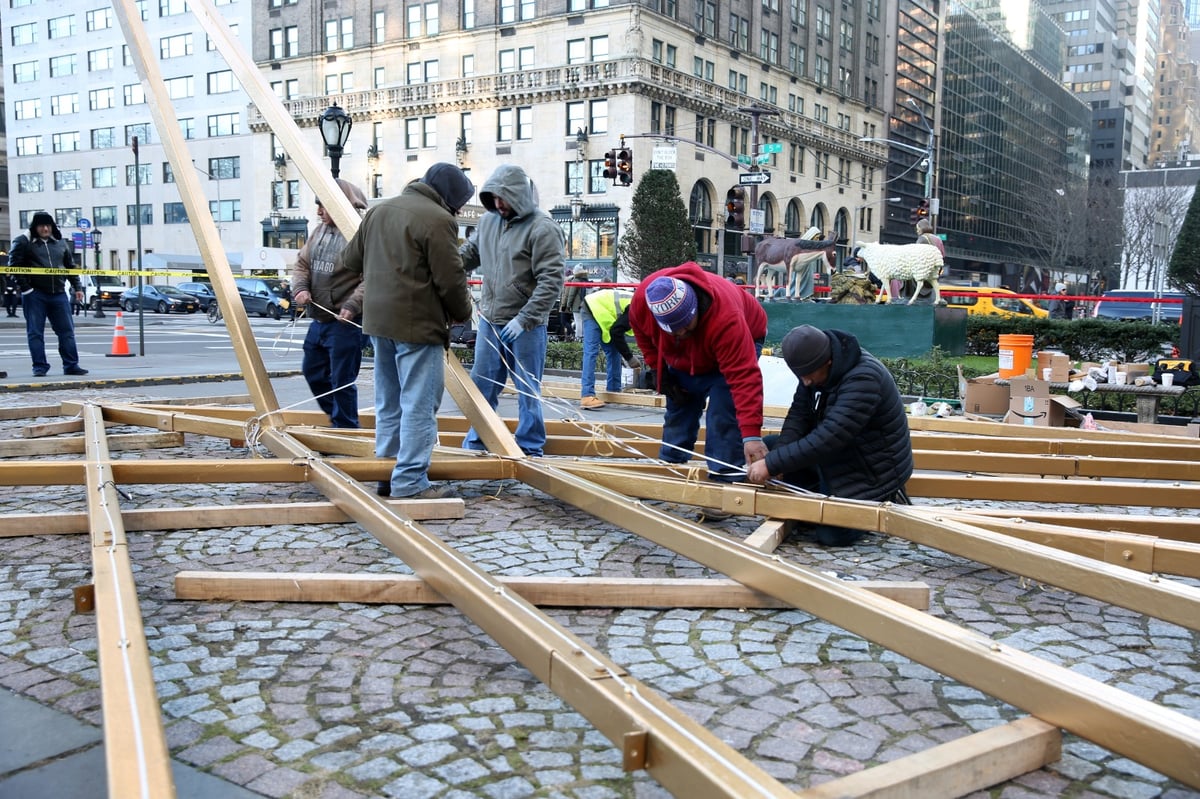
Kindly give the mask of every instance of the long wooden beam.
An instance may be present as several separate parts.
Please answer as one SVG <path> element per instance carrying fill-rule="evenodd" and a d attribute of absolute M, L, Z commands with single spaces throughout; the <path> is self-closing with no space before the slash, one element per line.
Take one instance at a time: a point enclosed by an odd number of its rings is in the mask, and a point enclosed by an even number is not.
<path fill-rule="evenodd" d="M 175 576 L 176 597 L 189 600 L 380 603 L 387 604 L 448 604 L 448 600 L 421 578 L 409 575 L 182 571 Z M 782 608 L 791 607 L 777 599 L 752 590 L 733 580 L 711 579 L 589 578 L 515 577 L 500 576 L 496 579 L 535 605 L 561 607 L 648 608 Z M 879 594 L 919 610 L 929 609 L 929 586 L 921 581 L 850 581 L 850 587 Z"/>
<path fill-rule="evenodd" d="M 109 467 L 103 420 L 98 407 L 84 410 L 87 449 L 87 497 L 95 598 L 97 640 L 104 725 L 106 770 L 109 797 L 166 797 L 175 796 L 169 750 L 161 717 L 115 483 Z"/>
<path fill-rule="evenodd" d="M 1200 721 L 1014 649 L 935 617 L 929 617 L 869 593 L 849 591 L 837 580 L 810 569 L 768 556 L 713 532 L 679 520 L 665 521 L 655 510 L 639 505 L 630 508 L 619 493 L 597 490 L 595 485 L 535 458 L 515 464 L 518 477 L 530 485 L 639 534 L 657 544 L 732 577 L 747 586 L 769 594 L 1026 711 L 1044 721 L 1066 729 L 1194 787 L 1200 787 Z M 889 526 L 905 527 L 909 538 L 994 535 L 950 520 L 928 521 L 908 513 L 908 518 L 889 520 Z M 900 518 L 904 509 L 892 511 Z"/>

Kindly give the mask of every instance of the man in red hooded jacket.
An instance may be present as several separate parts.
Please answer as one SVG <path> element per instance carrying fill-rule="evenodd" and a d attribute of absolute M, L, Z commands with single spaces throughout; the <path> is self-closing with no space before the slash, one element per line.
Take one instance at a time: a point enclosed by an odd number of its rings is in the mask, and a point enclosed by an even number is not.
<path fill-rule="evenodd" d="M 630 323 L 647 366 L 656 372 L 659 391 L 667 397 L 660 459 L 681 464 L 690 459 L 699 431 L 700 416 L 707 403 L 705 452 L 711 479 L 730 481 L 744 478 L 745 466 L 766 456 L 767 450 L 760 437 L 763 418 L 763 383 L 758 361 L 767 328 L 766 312 L 749 292 L 691 262 L 651 274 L 638 287 L 629 306 Z"/>

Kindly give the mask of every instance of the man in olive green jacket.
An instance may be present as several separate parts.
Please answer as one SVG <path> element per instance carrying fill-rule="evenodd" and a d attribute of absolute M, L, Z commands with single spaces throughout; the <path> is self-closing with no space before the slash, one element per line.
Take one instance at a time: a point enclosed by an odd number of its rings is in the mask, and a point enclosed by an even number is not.
<path fill-rule="evenodd" d="M 443 395 L 445 351 L 449 344 L 450 325 L 471 318 L 471 299 L 458 247 L 457 213 L 474 193 L 474 186 L 460 168 L 443 162 L 433 165 L 420 180 L 408 184 L 400 194 L 370 209 L 342 255 L 344 268 L 364 274 L 363 330 L 373 338 L 375 354 L 376 457 L 396 457 L 390 481 L 380 483 L 378 491 L 382 496 L 437 498 L 449 493 L 446 487 L 432 487 L 427 474 L 437 434 L 436 413 Z"/>

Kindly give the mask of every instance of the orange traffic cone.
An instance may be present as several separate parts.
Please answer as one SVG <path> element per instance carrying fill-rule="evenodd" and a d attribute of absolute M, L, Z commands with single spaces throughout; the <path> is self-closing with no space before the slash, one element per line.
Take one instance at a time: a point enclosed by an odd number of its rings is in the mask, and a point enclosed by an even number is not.
<path fill-rule="evenodd" d="M 114 335 L 111 352 L 107 354 L 107 357 L 132 357 L 133 355 L 129 349 L 123 322 L 122 312 L 118 310 L 116 313 Z"/>

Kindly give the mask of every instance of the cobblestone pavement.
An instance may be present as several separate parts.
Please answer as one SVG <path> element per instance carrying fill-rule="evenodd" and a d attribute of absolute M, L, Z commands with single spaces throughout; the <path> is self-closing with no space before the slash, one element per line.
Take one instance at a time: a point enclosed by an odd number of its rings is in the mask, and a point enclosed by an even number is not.
<path fill-rule="evenodd" d="M 181 569 L 411 573 L 406 566 L 354 525 L 317 524 L 129 534 L 130 552 L 172 756 L 265 796 L 340 799 L 355 797 L 508 797 L 648 798 L 668 795 L 648 774 L 622 772 L 620 752 L 453 607 L 176 601 L 172 581 Z M 799 610 L 596 609 L 548 610 L 550 616 L 595 646 L 774 776 L 796 790 L 1021 717 L 1020 711 Z M 872 535 L 853 549 L 824 549 L 802 541 L 784 543 L 779 555 L 851 578 L 926 581 L 933 590 L 930 613 L 1192 717 L 1200 718 L 1200 642 L 1195 632 L 900 540 Z M 94 616 L 73 613 L 72 589 L 91 580 L 85 536 L 0 538 L 0 685 L 94 724 L 101 722 Z M 467 505 L 465 519 L 422 523 L 495 575 L 716 577 L 710 570 L 513 481 L 473 481 L 456 485 Z M 1067 734 L 1061 761 L 980 795 L 1002 797 L 1194 797 L 1200 794 L 1090 742 Z M 124 487 L 123 509 L 321 499 L 305 485 L 198 485 Z M 85 504 L 77 489 L 15 487 L 0 502 L 0 512 L 81 510 Z M 222 441 L 190 436 L 184 449 L 116 453 L 115 457 L 252 457 Z M 759 519 L 736 519 L 716 525 L 730 532 L 749 533 Z M 21 422 L 0 422 L 0 437 L 14 437 Z M 29 396 L 0 398 L 4 405 L 30 404 Z M 38 404 L 71 395 L 37 394 Z"/>

